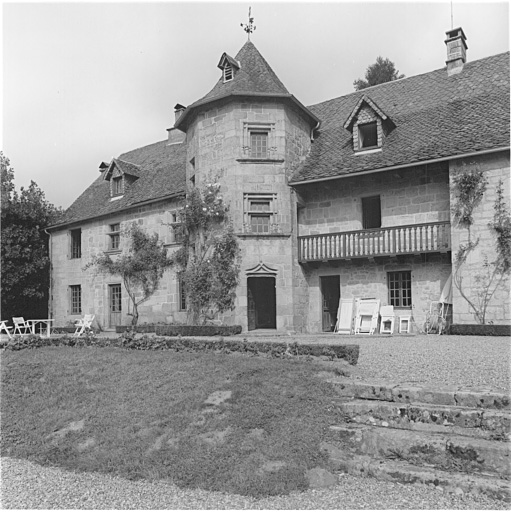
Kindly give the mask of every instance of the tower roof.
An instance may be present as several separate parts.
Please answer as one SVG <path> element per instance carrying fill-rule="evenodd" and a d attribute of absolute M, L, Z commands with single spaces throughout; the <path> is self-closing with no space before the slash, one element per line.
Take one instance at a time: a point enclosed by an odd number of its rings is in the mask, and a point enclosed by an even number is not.
<path fill-rule="evenodd" d="M 184 129 L 189 120 L 191 112 L 200 106 L 230 96 L 264 96 L 289 98 L 306 112 L 313 119 L 317 121 L 316 117 L 291 95 L 264 58 L 251 41 L 247 41 L 235 57 L 235 62 L 240 64 L 234 75 L 232 80 L 224 81 L 221 77 L 211 91 L 203 97 L 190 105 L 176 123 L 174 127 Z"/>

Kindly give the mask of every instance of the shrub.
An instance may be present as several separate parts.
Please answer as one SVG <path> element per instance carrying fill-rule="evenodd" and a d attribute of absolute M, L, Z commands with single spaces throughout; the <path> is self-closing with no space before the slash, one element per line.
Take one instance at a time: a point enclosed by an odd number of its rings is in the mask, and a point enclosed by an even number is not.
<path fill-rule="evenodd" d="M 490 336 L 511 336 L 511 325 L 473 324 L 452 324 L 449 330 L 449 334 L 454 335 L 467 335 Z"/>
<path fill-rule="evenodd" d="M 241 325 L 227 326 L 203 325 L 157 325 L 155 329 L 156 335 L 161 336 L 225 336 L 240 334 L 242 330 Z"/>

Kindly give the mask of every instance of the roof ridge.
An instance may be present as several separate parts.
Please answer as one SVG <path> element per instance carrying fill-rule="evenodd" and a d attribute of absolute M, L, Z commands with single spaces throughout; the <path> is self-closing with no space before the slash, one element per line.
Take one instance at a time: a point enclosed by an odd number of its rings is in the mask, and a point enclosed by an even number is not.
<path fill-rule="evenodd" d="M 359 90 L 352 91 L 320 102 L 308 105 L 305 107 L 312 108 L 333 101 L 355 94 L 365 93 L 367 91 L 387 86 L 388 87 L 393 85 L 391 84 L 401 83 L 404 81 L 415 78 L 440 72 L 446 72 L 446 65 L 441 68 L 439 68 L 429 71 L 386 82 L 378 84 Z M 492 55 L 464 63 L 464 67 L 471 67 L 478 62 L 495 58 L 506 54 L 510 54 L 510 50 Z"/>

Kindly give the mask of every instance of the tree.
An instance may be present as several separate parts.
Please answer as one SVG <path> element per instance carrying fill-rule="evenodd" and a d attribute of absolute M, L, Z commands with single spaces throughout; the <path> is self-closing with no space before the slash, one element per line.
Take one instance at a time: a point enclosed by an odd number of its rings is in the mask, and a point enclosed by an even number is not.
<path fill-rule="evenodd" d="M 14 316 L 22 316 L 34 318 L 46 318 L 48 314 L 48 304 L 50 277 L 49 236 L 43 229 L 50 225 L 57 223 L 63 211 L 47 201 L 44 194 L 33 180 L 27 189 L 21 187 L 19 194 L 15 189 L 14 171 L 8 158 L 0 151 L 1 183 L 1 282 L 2 286 L 1 309 L 2 319 Z"/>
<path fill-rule="evenodd" d="M 481 324 L 485 324 L 487 309 L 495 293 L 500 287 L 505 278 L 511 273 L 511 216 L 504 200 L 502 179 L 497 185 L 493 219 L 488 225 L 495 238 L 495 259 L 490 260 L 486 253 L 482 253 L 482 263 L 477 270 L 471 273 L 473 279 L 472 294 L 468 293 L 464 286 L 464 271 L 469 257 L 479 245 L 479 237 L 474 240 L 472 234 L 472 228 L 474 221 L 474 211 L 481 202 L 488 185 L 488 181 L 483 171 L 476 166 L 470 167 L 466 165 L 462 169 L 453 175 L 453 187 L 454 199 L 452 207 L 454 221 L 458 226 L 467 229 L 467 242 L 460 245 L 455 255 L 453 281 L 460 294 L 469 305 L 477 321 Z"/>
<path fill-rule="evenodd" d="M 399 71 L 395 69 L 395 64 L 387 58 L 385 60 L 380 56 L 376 58 L 376 62 L 368 67 L 365 74 L 365 80 L 359 79 L 355 80 L 353 83 L 355 90 L 361 90 L 376 85 L 400 79 L 406 76 L 403 74 L 399 75 Z"/>
<path fill-rule="evenodd" d="M 171 261 L 167 255 L 167 250 L 159 240 L 158 234 L 148 235 L 137 223 L 133 223 L 127 228 L 122 231 L 121 236 L 130 240 L 127 249 L 113 260 L 108 254 L 95 255 L 84 268 L 96 267 L 96 272 L 120 276 L 133 306 L 132 321 L 132 327 L 137 325 L 139 316 L 138 309 L 139 305 L 148 300 L 158 288 L 165 269 L 171 265 Z"/>
<path fill-rule="evenodd" d="M 180 223 L 177 227 L 181 231 L 182 246 L 174 255 L 173 260 L 185 290 L 189 323 L 194 324 L 204 323 L 208 320 L 212 320 L 218 313 L 222 313 L 234 308 L 235 290 L 238 282 L 239 268 L 239 249 L 237 239 L 228 223 L 227 215 L 228 209 L 219 193 L 220 186 L 216 183 L 209 183 L 202 192 L 198 189 L 192 189 L 186 197 L 185 204 L 180 212 Z"/>

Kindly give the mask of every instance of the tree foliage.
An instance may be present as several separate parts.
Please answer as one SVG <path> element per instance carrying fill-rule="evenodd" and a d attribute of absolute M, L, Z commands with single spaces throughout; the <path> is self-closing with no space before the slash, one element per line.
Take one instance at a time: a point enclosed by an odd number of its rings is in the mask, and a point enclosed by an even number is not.
<path fill-rule="evenodd" d="M 149 299 L 158 288 L 165 269 L 171 265 L 171 261 L 167 254 L 167 250 L 159 240 L 158 234 L 148 235 L 137 223 L 133 223 L 121 232 L 121 236 L 128 241 L 127 247 L 120 255 L 112 257 L 105 253 L 94 256 L 84 269 L 95 267 L 97 272 L 112 275 L 120 276 L 133 306 L 132 325 L 136 327 L 139 317 L 138 306 Z"/>
<path fill-rule="evenodd" d="M 405 77 L 404 73 L 400 75 L 398 70 L 396 70 L 394 63 L 387 58 L 383 60 L 382 56 L 378 56 L 375 63 L 369 66 L 368 67 L 365 74 L 365 80 L 361 79 L 357 79 L 353 83 L 355 90 L 362 90 L 369 87 L 403 78 Z"/>
<path fill-rule="evenodd" d="M 1 315 L 4 320 L 14 316 L 23 316 L 27 318 L 46 318 L 48 314 L 48 302 L 50 278 L 49 235 L 43 230 L 50 225 L 57 223 L 63 211 L 47 201 L 43 192 L 33 180 L 27 189 L 21 187 L 19 192 L 16 191 L 14 181 L 14 171 L 8 158 L 0 151 L 1 183 L 1 279 L 2 286 Z"/>
<path fill-rule="evenodd" d="M 180 212 L 180 223 L 178 228 L 181 232 L 182 246 L 174 255 L 173 260 L 185 290 L 189 323 L 194 324 L 204 323 L 212 319 L 218 314 L 233 309 L 239 272 L 239 249 L 237 239 L 231 227 L 227 225 L 227 207 L 223 201 L 218 183 L 210 183 L 203 190 L 193 189 L 188 193 L 183 207 Z"/>
<path fill-rule="evenodd" d="M 457 225 L 467 230 L 467 242 L 459 246 L 454 258 L 454 268 L 453 281 L 461 296 L 466 300 L 476 319 L 481 324 L 485 324 L 487 309 L 495 293 L 500 287 L 505 278 L 511 273 L 511 217 L 508 209 L 504 201 L 502 180 L 499 181 L 496 191 L 496 199 L 494 205 L 494 218 L 488 225 L 495 238 L 495 259 L 490 259 L 486 252 L 482 251 L 482 261 L 477 270 L 471 272 L 472 280 L 471 293 L 467 292 L 464 285 L 464 277 L 466 265 L 470 255 L 475 251 L 479 244 L 480 238 L 473 240 L 472 231 L 475 210 L 481 202 L 488 185 L 488 181 L 483 171 L 476 166 L 465 165 L 462 169 L 453 175 L 453 190 L 454 200 L 451 208 L 454 220 Z"/>

